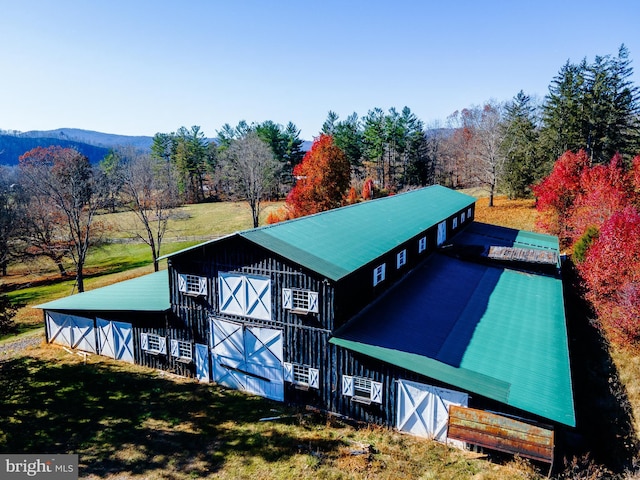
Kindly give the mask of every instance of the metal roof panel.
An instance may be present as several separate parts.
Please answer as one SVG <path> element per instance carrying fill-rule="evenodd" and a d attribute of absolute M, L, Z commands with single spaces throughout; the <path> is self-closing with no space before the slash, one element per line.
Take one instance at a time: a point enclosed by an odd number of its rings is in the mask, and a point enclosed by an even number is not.
<path fill-rule="evenodd" d="M 106 311 L 153 311 L 162 312 L 170 309 L 168 271 L 161 271 L 73 295 L 35 306 L 34 308 L 50 310 Z"/>

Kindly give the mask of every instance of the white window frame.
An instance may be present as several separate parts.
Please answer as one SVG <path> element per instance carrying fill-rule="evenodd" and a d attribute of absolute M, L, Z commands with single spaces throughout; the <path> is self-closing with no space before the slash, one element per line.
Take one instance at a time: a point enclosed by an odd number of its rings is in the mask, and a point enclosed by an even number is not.
<path fill-rule="evenodd" d="M 142 350 L 152 354 L 159 354 L 166 355 L 166 337 L 154 334 L 148 333 L 141 333 L 141 348 Z"/>
<path fill-rule="evenodd" d="M 318 292 L 308 290 L 292 288 L 283 288 L 282 293 L 282 297 L 283 308 L 290 310 L 293 312 L 308 313 L 318 313 L 319 311 Z"/>
<path fill-rule="evenodd" d="M 374 287 L 378 285 L 380 283 L 385 280 L 386 272 L 386 263 L 384 263 L 376 267 L 373 271 L 373 285 Z"/>
<path fill-rule="evenodd" d="M 195 296 L 207 296 L 207 281 L 206 277 L 199 276 L 190 274 L 179 274 L 178 279 L 178 287 L 179 291 L 186 295 Z"/>
<path fill-rule="evenodd" d="M 424 252 L 427 248 L 427 237 L 425 236 L 423 237 L 421 237 L 418 242 L 418 253 L 420 253 Z"/>
<path fill-rule="evenodd" d="M 397 269 L 401 268 L 403 266 L 407 263 L 407 251 L 408 250 L 404 249 L 403 250 L 397 253 Z"/>
<path fill-rule="evenodd" d="M 319 389 L 319 369 L 314 368 L 309 366 L 295 363 L 283 362 L 284 374 L 284 381 L 288 382 L 301 387 Z"/>
<path fill-rule="evenodd" d="M 378 382 L 366 377 L 342 375 L 342 395 L 352 398 L 352 401 L 369 404 L 374 403 L 382 404 L 382 383 Z"/>
<path fill-rule="evenodd" d="M 170 343 L 171 345 L 170 351 L 172 356 L 182 361 L 193 361 L 193 346 L 192 342 L 183 340 L 171 339 Z"/>

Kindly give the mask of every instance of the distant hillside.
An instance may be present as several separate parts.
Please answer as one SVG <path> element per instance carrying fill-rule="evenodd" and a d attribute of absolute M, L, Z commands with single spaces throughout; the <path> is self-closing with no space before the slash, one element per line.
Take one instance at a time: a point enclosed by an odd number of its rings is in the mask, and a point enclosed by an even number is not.
<path fill-rule="evenodd" d="M 112 148 L 122 146 L 132 146 L 139 149 L 149 151 L 153 142 L 153 138 L 149 136 L 130 136 L 114 134 L 110 134 L 87 130 L 71 128 L 61 128 L 56 130 L 44 131 L 30 131 L 19 134 L 21 137 L 34 138 L 47 138 L 68 140 L 108 148 Z"/>
<path fill-rule="evenodd" d="M 75 148 L 89 159 L 93 163 L 98 163 L 108 154 L 109 148 L 97 146 L 61 138 L 26 137 L 13 135 L 0 134 L 0 164 L 5 165 L 17 165 L 21 155 L 34 148 L 39 147 L 60 146 L 64 148 Z"/>
<path fill-rule="evenodd" d="M 150 151 L 153 143 L 153 137 L 147 136 L 131 136 L 105 133 L 73 128 L 61 128 L 53 130 L 20 132 L 0 130 L 0 165 L 16 165 L 20 156 L 26 152 L 36 147 L 58 146 L 75 148 L 89 158 L 92 163 L 97 163 L 104 158 L 110 149 L 123 146 L 131 146 L 141 151 L 146 152 Z M 310 149 L 312 141 L 303 141 L 302 148 L 305 152 Z M 211 138 L 206 141 L 213 142 Z"/>

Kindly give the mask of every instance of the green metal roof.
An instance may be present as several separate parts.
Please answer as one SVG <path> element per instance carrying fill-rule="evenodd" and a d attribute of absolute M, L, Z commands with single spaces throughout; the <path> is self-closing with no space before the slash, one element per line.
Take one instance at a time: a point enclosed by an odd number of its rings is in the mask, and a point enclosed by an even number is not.
<path fill-rule="evenodd" d="M 507 404 L 530 413 L 574 427 L 575 419 L 562 284 L 560 278 L 513 270 L 481 262 L 465 261 L 435 253 L 431 258 L 335 334 L 332 343 L 454 386 Z M 467 241 L 476 244 L 481 236 L 488 244 L 505 243 L 505 229 L 496 228 L 494 238 L 485 236 L 491 231 L 490 226 L 472 224 L 460 235 L 454 238 L 454 243 Z M 511 238 L 519 243 L 525 240 L 531 247 L 535 237 L 522 232 L 513 231 Z M 537 245 L 542 249 L 555 242 L 543 235 Z"/>
<path fill-rule="evenodd" d="M 165 270 L 146 275 L 70 296 L 35 306 L 34 308 L 39 308 L 49 310 L 106 311 L 132 311 L 161 312 L 170 309 L 168 272 Z"/>
<path fill-rule="evenodd" d="M 330 279 L 336 281 L 344 277 L 453 214 L 473 204 L 476 198 L 434 184 L 429 187 L 333 210 L 239 233 L 243 237 L 275 253 L 285 257 Z"/>

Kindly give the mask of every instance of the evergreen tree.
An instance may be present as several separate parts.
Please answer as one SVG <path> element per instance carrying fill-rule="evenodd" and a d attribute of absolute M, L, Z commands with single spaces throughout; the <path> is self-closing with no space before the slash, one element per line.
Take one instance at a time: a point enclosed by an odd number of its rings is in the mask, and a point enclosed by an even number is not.
<path fill-rule="evenodd" d="M 520 91 L 505 107 L 505 116 L 502 127 L 504 132 L 504 137 L 501 149 L 505 158 L 505 162 L 499 188 L 512 199 L 528 197 L 531 193 L 530 188 L 541 176 L 541 162 L 538 152 L 539 132 L 537 126 L 536 109 L 532 104 L 529 96 Z"/>
<path fill-rule="evenodd" d="M 640 131 L 639 116 L 640 112 L 639 93 L 638 87 L 634 86 L 630 79 L 633 73 L 627 48 L 623 45 L 619 49 L 617 57 L 608 56 L 597 56 L 591 64 L 584 60 L 578 66 L 567 62 L 553 80 L 543 106 L 543 126 L 541 134 L 543 146 L 549 155 L 548 160 L 552 162 L 567 150 L 575 152 L 581 149 L 585 150 L 591 163 L 605 163 L 617 152 L 628 155 L 635 154 L 639 145 Z"/>

